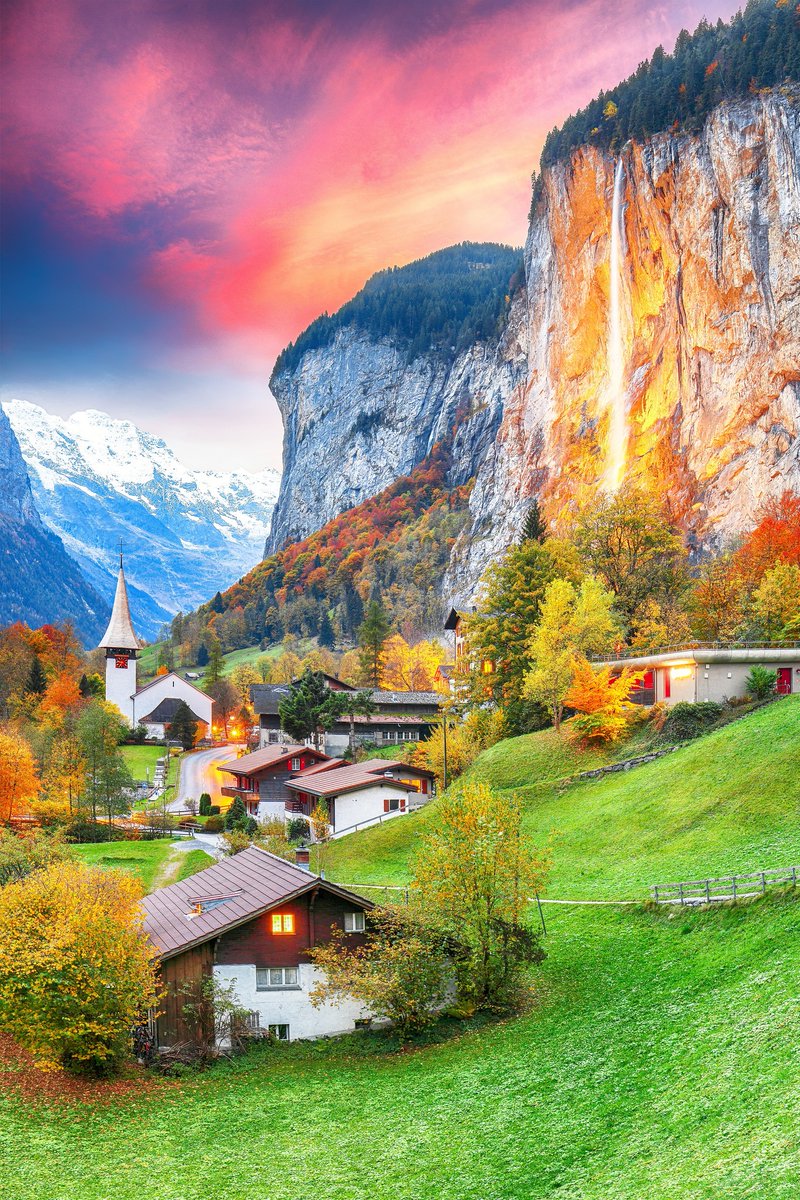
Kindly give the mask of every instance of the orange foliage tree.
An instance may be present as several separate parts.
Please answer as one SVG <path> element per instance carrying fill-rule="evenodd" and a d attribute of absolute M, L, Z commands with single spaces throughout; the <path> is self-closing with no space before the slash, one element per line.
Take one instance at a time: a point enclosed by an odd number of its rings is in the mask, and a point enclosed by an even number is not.
<path fill-rule="evenodd" d="M 570 736 L 587 743 L 603 743 L 616 740 L 623 735 L 636 708 L 630 700 L 630 693 L 643 676 L 630 668 L 625 668 L 616 678 L 612 674 L 612 668 L 607 666 L 595 671 L 587 659 L 581 655 L 575 658 L 573 682 L 565 698 L 566 705 L 577 712 L 570 724 Z"/>
<path fill-rule="evenodd" d="M 26 808 L 39 794 L 40 786 L 33 754 L 29 745 L 23 736 L 12 729 L 8 728 L 0 732 L 0 820 L 7 822 L 20 811 Z"/>
<path fill-rule="evenodd" d="M 102 1075 L 115 1071 L 130 1053 L 130 1030 L 158 998 L 152 953 L 142 928 L 140 884 L 129 874 L 88 869 L 80 864 L 60 862 L 34 872 L 0 890 L 0 1018 L 6 1031 L 47 1066 L 62 1066 L 76 1072 Z"/>
<path fill-rule="evenodd" d="M 400 635 L 392 635 L 386 642 L 384 649 L 384 658 L 381 674 L 381 686 L 386 689 L 409 691 L 422 691 L 433 690 L 435 672 L 443 657 L 442 647 L 435 641 L 421 641 L 412 646 Z"/>

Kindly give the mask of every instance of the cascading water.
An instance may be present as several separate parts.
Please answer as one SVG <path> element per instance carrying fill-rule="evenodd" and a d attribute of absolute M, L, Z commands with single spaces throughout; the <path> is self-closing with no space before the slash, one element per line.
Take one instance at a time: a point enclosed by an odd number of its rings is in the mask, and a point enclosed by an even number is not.
<path fill-rule="evenodd" d="M 621 204 L 624 178 L 623 161 L 621 156 L 616 166 L 613 196 L 610 241 L 610 287 L 607 355 L 608 371 L 608 392 L 609 422 L 605 477 L 605 488 L 612 493 L 618 491 L 624 472 L 627 444 L 627 419 L 624 371 L 625 366 L 621 320 L 621 286 L 622 268 L 621 235 Z"/>

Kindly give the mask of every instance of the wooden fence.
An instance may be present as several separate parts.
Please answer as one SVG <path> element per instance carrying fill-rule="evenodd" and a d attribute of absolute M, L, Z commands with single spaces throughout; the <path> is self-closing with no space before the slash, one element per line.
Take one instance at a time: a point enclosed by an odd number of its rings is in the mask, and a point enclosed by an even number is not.
<path fill-rule="evenodd" d="M 738 874 L 715 878 L 652 886 L 650 890 L 654 901 L 661 904 L 695 905 L 734 901 L 763 895 L 768 887 L 783 886 L 796 887 L 800 876 L 800 865 L 787 868 L 772 869 L 746 874 Z"/>
<path fill-rule="evenodd" d="M 368 899 L 374 899 L 376 903 L 391 904 L 409 904 L 409 885 L 377 885 L 345 883 L 341 883 L 337 885 L 356 894 L 364 895 Z M 372 895 L 378 893 L 377 897 Z"/>

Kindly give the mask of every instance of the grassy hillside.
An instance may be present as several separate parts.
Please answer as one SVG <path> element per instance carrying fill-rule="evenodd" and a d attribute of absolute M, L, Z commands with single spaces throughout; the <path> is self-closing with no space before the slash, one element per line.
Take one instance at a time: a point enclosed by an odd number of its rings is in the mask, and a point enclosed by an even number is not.
<path fill-rule="evenodd" d="M 173 854 L 173 843 L 171 839 L 161 839 L 153 841 L 132 841 L 78 844 L 71 848 L 85 865 L 120 870 L 135 874 L 140 880 L 146 892 L 152 890 L 156 877 L 166 866 Z"/>
<path fill-rule="evenodd" d="M 800 862 L 800 772 L 797 767 L 800 742 L 800 697 L 791 697 L 687 745 L 656 762 L 622 773 L 560 787 L 558 780 L 576 767 L 589 770 L 594 763 L 575 762 L 573 750 L 550 731 L 500 743 L 480 757 L 472 772 L 500 789 L 513 787 L 523 798 L 527 831 L 539 843 L 553 842 L 554 863 L 549 894 L 555 898 L 641 898 L 654 883 Z M 409 876 L 409 859 L 421 829 L 436 818 L 435 801 L 420 813 L 358 833 L 328 847 L 326 867 L 330 877 L 356 882 L 404 882 Z"/>
<path fill-rule="evenodd" d="M 800 904 L 794 895 L 778 895 L 752 904 L 703 912 L 548 906 L 547 954 L 526 1015 L 478 1030 L 453 1025 L 439 1030 L 440 1043 L 400 1055 L 375 1035 L 273 1048 L 179 1084 L 163 1081 L 137 1098 L 107 1097 L 99 1105 L 54 1107 L 18 1103 L 14 1090 L 14 1064 L 0 1064 L 0 1136 L 10 1152 L 3 1187 L 12 1200 L 107 1200 L 203 1200 L 215 1193 L 232 1200 L 293 1200 L 311 1193 L 327 1200 L 577 1200 L 789 1200 L 795 1198 L 798 1155 L 797 980 L 800 975 Z M 505 743 L 482 757 L 475 772 L 523 792 L 529 830 L 542 841 L 558 828 L 551 895 L 640 895 L 654 878 L 798 862 L 800 697 L 779 703 L 637 771 L 559 789 L 544 772 L 562 775 L 566 754 L 549 734 Z M 435 802 L 421 813 L 331 845 L 327 873 L 338 878 L 404 879 L 418 830 L 437 816 Z"/>

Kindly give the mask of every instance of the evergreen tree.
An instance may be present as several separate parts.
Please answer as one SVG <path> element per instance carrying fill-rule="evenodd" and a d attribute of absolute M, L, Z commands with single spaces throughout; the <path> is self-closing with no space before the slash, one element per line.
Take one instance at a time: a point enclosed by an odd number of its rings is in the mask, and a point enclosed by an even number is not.
<path fill-rule="evenodd" d="M 233 801 L 225 816 L 224 826 L 226 831 L 230 831 L 242 827 L 247 823 L 249 816 L 243 801 L 241 797 L 237 796 Z"/>
<path fill-rule="evenodd" d="M 198 811 L 200 816 L 208 815 L 210 814 L 211 804 L 211 797 L 209 793 L 203 792 L 199 798 L 199 806 Z"/>
<path fill-rule="evenodd" d="M 522 528 L 520 539 L 520 543 L 529 542 L 543 543 L 547 535 L 547 530 L 542 518 L 538 500 L 534 499 L 526 515 Z"/>
<path fill-rule="evenodd" d="M 324 648 L 329 649 L 333 649 L 335 644 L 334 632 L 327 609 L 325 609 L 321 617 L 319 625 L 318 636 L 319 645 Z"/>
<path fill-rule="evenodd" d="M 209 661 L 209 652 L 205 644 L 206 643 L 201 643 L 197 652 L 197 665 L 200 667 L 205 667 Z"/>
<path fill-rule="evenodd" d="M 32 660 L 26 689 L 28 693 L 39 696 L 43 695 L 47 686 L 47 680 L 45 672 L 40 659 L 38 655 L 34 655 Z"/>
<path fill-rule="evenodd" d="M 169 725 L 170 738 L 179 741 L 184 751 L 190 750 L 194 745 L 195 737 L 197 732 L 198 722 L 191 710 L 185 702 L 181 701 L 177 708 Z"/>
<path fill-rule="evenodd" d="M 222 614 L 225 610 L 224 603 L 220 591 L 217 591 L 210 604 L 211 611 L 218 614 Z"/>
<path fill-rule="evenodd" d="M 323 735 L 341 715 L 343 710 L 343 699 L 349 693 L 332 691 L 327 685 L 322 672 L 306 669 L 300 679 L 291 684 L 289 694 L 279 705 L 279 714 L 282 728 L 292 737 L 301 742 L 312 736 L 320 743 Z"/>
<path fill-rule="evenodd" d="M 208 653 L 209 654 L 207 667 L 204 673 L 204 683 L 206 687 L 221 680 L 223 671 L 223 658 L 222 649 L 218 639 L 212 638 Z"/>
<path fill-rule="evenodd" d="M 380 688 L 382 668 L 385 653 L 385 645 L 391 631 L 391 627 L 385 611 L 380 601 L 374 598 L 368 605 L 364 619 L 358 630 L 359 650 L 363 676 L 373 688 Z"/>

